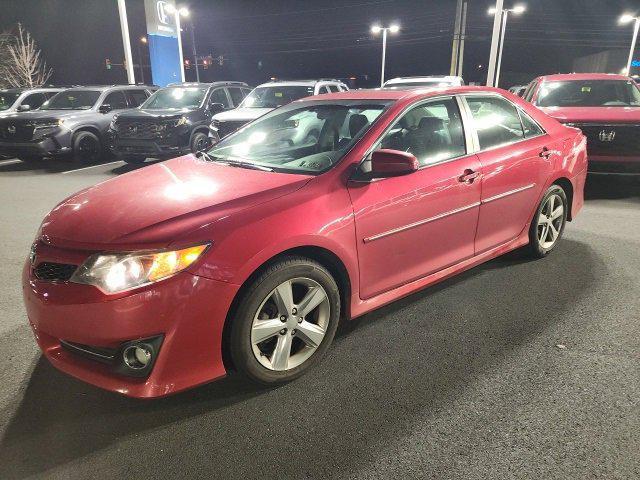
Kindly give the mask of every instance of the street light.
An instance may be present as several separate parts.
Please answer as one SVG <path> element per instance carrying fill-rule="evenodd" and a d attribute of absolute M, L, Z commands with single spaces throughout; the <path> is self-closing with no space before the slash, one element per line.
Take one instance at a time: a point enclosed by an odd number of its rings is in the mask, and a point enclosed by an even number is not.
<path fill-rule="evenodd" d="M 165 9 L 166 12 L 175 16 L 176 30 L 178 41 L 179 56 L 181 69 L 181 81 L 185 82 L 184 66 L 182 45 L 181 34 L 181 26 L 180 17 L 188 17 L 190 13 L 186 7 L 176 7 L 172 4 L 166 4 Z"/>
<path fill-rule="evenodd" d="M 375 25 L 371 27 L 371 31 L 374 35 L 379 34 L 381 31 L 383 35 L 382 56 L 381 83 L 381 88 L 384 83 L 385 73 L 386 51 L 387 36 L 387 32 L 394 34 L 399 32 L 400 26 L 396 24 L 393 24 L 388 27 L 383 27 L 379 25 Z"/>
<path fill-rule="evenodd" d="M 634 31 L 631 45 L 629 55 L 628 61 L 626 69 L 627 71 L 627 75 L 630 75 L 632 64 L 633 56 L 640 27 L 640 17 L 636 17 L 628 13 L 621 16 L 619 20 L 619 24 L 626 24 L 634 21 Z"/>
<path fill-rule="evenodd" d="M 502 57 L 506 27 L 507 20 L 509 12 L 517 15 L 525 12 L 526 8 L 524 5 L 518 5 L 510 9 L 502 9 L 501 14 L 502 16 L 501 20 L 500 41 L 495 78 L 495 86 L 498 87 L 499 85 L 499 81 Z M 488 9 L 488 13 L 491 15 L 496 15 L 497 11 L 495 7 Z"/>

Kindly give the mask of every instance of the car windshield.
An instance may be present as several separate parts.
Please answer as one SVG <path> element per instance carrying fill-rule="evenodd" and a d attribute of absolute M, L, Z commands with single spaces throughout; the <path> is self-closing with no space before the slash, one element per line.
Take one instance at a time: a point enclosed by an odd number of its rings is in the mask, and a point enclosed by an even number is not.
<path fill-rule="evenodd" d="M 87 110 L 92 108 L 100 96 L 101 92 L 92 90 L 67 90 L 57 94 L 42 105 L 41 110 Z"/>
<path fill-rule="evenodd" d="M 244 99 L 240 107 L 247 108 L 276 108 L 287 104 L 295 100 L 305 97 L 310 96 L 314 94 L 314 87 L 310 85 L 308 86 L 277 86 L 257 87 Z"/>
<path fill-rule="evenodd" d="M 21 94 L 18 92 L 4 92 L 0 91 L 0 111 L 9 109 Z"/>
<path fill-rule="evenodd" d="M 234 166 L 242 166 L 248 168 L 257 168 L 294 173 L 317 173 L 327 170 L 337 163 L 358 139 L 365 133 L 384 110 L 389 103 L 381 101 L 346 101 L 338 103 L 316 102 L 299 105 L 294 104 L 274 111 L 253 122 L 236 133 L 224 139 L 208 151 L 209 160 L 224 162 Z"/>
<path fill-rule="evenodd" d="M 157 91 L 143 103 L 140 108 L 145 109 L 192 109 L 199 108 L 207 91 L 207 87 L 169 87 Z"/>
<path fill-rule="evenodd" d="M 632 80 L 595 80 L 579 81 L 573 80 L 571 81 L 556 81 L 543 83 L 536 99 L 536 105 L 540 107 L 595 107 L 608 106 L 615 107 L 640 106 L 640 91 Z"/>

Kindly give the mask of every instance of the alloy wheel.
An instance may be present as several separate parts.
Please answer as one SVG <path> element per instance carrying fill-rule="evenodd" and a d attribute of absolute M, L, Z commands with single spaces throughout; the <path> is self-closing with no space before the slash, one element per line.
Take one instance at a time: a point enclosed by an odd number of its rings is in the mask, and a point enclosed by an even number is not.
<path fill-rule="evenodd" d="M 551 194 L 546 200 L 542 208 L 538 217 L 537 230 L 538 241 L 541 247 L 545 249 L 551 249 L 558 239 L 564 222 L 564 203 L 561 197 L 557 194 Z"/>
<path fill-rule="evenodd" d="M 255 358 L 267 369 L 279 371 L 290 370 L 301 365 L 314 354 L 324 339 L 329 324 L 330 314 L 330 301 L 325 289 L 316 281 L 308 278 L 300 277 L 283 282 L 270 292 L 260 305 L 254 318 L 251 328 L 251 345 Z"/>

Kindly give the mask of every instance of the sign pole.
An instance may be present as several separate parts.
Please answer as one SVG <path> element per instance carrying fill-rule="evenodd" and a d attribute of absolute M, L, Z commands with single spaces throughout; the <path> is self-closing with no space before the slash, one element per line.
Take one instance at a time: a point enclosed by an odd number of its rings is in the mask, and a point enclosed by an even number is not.
<path fill-rule="evenodd" d="M 124 50 L 128 84 L 135 84 L 135 78 L 133 61 L 132 56 L 128 25 L 126 9 L 125 0 L 118 0 L 118 7 Z"/>

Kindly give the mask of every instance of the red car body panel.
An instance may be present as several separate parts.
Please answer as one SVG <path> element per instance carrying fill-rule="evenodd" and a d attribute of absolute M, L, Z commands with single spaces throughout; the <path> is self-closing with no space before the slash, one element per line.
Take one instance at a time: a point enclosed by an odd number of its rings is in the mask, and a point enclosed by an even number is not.
<path fill-rule="evenodd" d="M 24 266 L 23 289 L 28 316 L 38 342 L 47 358 L 58 368 L 94 385 L 135 397 L 146 398 L 170 394 L 224 376 L 223 331 L 229 310 L 241 286 L 267 261 L 289 250 L 330 255 L 345 272 L 350 298 L 345 298 L 345 316 L 353 318 L 527 243 L 530 219 L 547 187 L 558 180 L 571 184 L 571 218 L 582 208 L 586 165 L 585 140 L 578 130 L 560 124 L 518 97 L 497 89 L 458 87 L 439 90 L 409 91 L 355 91 L 324 95 L 301 101 L 356 99 L 388 99 L 394 102 L 334 168 L 318 176 L 274 173 L 214 164 L 186 156 L 132 172 L 84 190 L 62 202 L 45 218 L 37 239 L 37 261 L 79 264 L 96 251 L 128 251 L 212 242 L 211 248 L 187 270 L 171 278 L 116 295 L 106 295 L 91 285 L 46 282 L 36 279 L 30 261 Z M 542 136 L 424 168 L 408 175 L 363 183 L 352 180 L 357 165 L 391 122 L 410 105 L 433 96 L 472 93 L 501 94 L 532 116 L 547 132 Z M 132 378 L 115 374 L 99 363 L 81 358 L 61 347 L 60 340 L 101 347 L 116 347 L 123 342 L 155 335 L 165 336 L 157 359 L 149 378 Z M 470 169 L 480 174 L 470 182 L 459 180 Z"/>
<path fill-rule="evenodd" d="M 631 128 L 635 131 L 627 135 L 635 137 L 640 136 L 640 107 L 622 107 L 601 106 L 597 107 L 538 107 L 545 113 L 563 123 L 575 125 L 581 128 L 590 130 L 588 143 L 593 146 L 589 150 L 589 160 L 593 171 L 599 163 L 603 168 L 596 169 L 602 173 L 623 173 L 627 172 L 640 173 L 640 148 L 633 152 L 625 151 L 621 153 L 603 151 L 603 147 L 608 147 L 596 135 L 598 131 L 610 132 L 615 130 L 617 126 Z M 533 81 L 536 85 L 531 97 L 531 103 L 536 105 L 540 90 L 545 83 L 557 81 L 604 81 L 608 80 L 633 81 L 630 77 L 612 74 L 585 74 L 559 74 L 539 77 Z M 633 83 L 636 88 L 640 88 L 634 81 Z"/>

